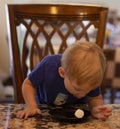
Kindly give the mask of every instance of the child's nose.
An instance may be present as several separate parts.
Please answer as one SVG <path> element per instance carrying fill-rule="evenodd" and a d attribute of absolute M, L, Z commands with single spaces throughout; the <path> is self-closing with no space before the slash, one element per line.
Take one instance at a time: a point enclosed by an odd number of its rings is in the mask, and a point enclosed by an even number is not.
<path fill-rule="evenodd" d="M 74 95 L 76 98 L 80 99 L 84 97 L 86 95 L 82 93 L 78 93 Z"/>

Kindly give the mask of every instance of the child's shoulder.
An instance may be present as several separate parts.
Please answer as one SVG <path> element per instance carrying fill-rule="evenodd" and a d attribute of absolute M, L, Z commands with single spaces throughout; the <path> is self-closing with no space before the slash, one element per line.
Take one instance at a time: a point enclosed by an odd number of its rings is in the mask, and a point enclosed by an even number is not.
<path fill-rule="evenodd" d="M 62 56 L 62 55 L 63 54 L 56 54 L 52 55 L 49 55 L 44 57 L 44 60 L 47 61 L 52 61 L 55 60 L 53 61 L 60 60 Z"/>
<path fill-rule="evenodd" d="M 55 54 L 53 55 L 49 55 L 44 57 L 44 58 L 40 63 L 39 65 L 41 66 L 42 65 L 49 67 L 50 66 L 60 66 L 61 64 L 61 59 L 62 55 L 60 54 Z"/>

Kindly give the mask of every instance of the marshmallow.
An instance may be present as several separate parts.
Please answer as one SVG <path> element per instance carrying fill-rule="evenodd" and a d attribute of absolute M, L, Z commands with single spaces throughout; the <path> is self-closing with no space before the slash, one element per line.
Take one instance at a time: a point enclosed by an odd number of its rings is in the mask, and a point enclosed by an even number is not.
<path fill-rule="evenodd" d="M 84 115 L 84 111 L 80 109 L 78 109 L 76 110 L 74 116 L 75 114 L 75 117 L 79 118 L 83 118 Z"/>

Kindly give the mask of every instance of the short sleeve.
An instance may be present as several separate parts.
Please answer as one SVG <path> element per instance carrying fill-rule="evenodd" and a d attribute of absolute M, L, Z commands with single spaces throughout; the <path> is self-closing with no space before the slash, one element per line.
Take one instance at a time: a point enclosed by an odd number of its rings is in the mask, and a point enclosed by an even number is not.
<path fill-rule="evenodd" d="M 40 85 L 42 82 L 44 78 L 45 64 L 45 60 L 43 59 L 31 72 L 28 76 L 29 79 L 34 86 Z"/>

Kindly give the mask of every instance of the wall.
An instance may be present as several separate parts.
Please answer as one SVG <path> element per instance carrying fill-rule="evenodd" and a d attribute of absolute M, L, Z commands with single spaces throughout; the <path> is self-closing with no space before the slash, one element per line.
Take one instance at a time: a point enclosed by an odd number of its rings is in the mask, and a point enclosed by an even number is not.
<path fill-rule="evenodd" d="M 6 21 L 5 8 L 5 4 L 8 3 L 45 3 L 49 2 L 49 3 L 53 2 L 57 3 L 61 3 L 63 2 L 68 3 L 72 2 L 73 4 L 73 0 L 0 0 L 0 46 L 1 44 L 0 49 L 0 78 L 2 78 L 2 76 L 7 76 L 9 73 L 9 65 L 10 67 L 9 59 L 10 61 L 9 54 L 9 50 L 7 40 L 6 41 L 7 35 L 7 30 Z M 82 4 L 86 3 L 89 4 L 87 3 L 99 4 L 105 6 L 107 6 L 111 8 L 115 8 L 118 9 L 118 13 L 120 16 L 120 10 L 118 2 L 120 1 L 116 0 L 90 0 L 88 3 L 88 0 L 74 0 L 74 3 L 82 3 Z"/>
<path fill-rule="evenodd" d="M 9 59 L 9 52 L 7 40 L 7 32 L 6 21 L 5 8 L 5 4 L 9 2 L 7 1 L 9 1 L 10 4 L 13 0 L 4 0 L 0 0 L 0 79 L 6 78 L 7 75 L 8 77 L 9 71 L 9 64 L 10 66 Z"/>

